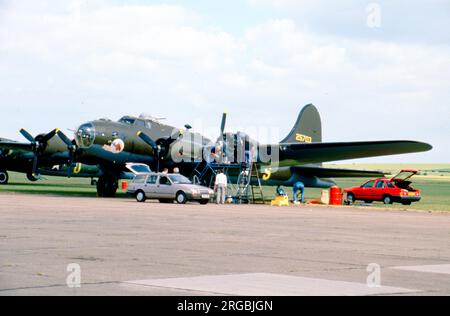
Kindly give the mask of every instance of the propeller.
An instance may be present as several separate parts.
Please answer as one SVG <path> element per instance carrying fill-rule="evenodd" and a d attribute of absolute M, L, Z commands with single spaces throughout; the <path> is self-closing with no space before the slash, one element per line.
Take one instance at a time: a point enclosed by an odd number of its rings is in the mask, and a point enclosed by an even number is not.
<path fill-rule="evenodd" d="M 162 149 L 161 145 L 159 145 L 149 136 L 141 131 L 140 130 L 137 134 L 138 137 L 140 138 L 153 149 L 153 154 L 157 160 L 157 172 L 159 172 L 160 166 L 161 153 Z"/>
<path fill-rule="evenodd" d="M 155 141 L 148 135 L 141 131 L 137 132 L 137 136 L 141 139 L 153 149 L 153 154 L 157 161 L 157 170 L 159 173 L 160 161 L 167 153 L 171 145 L 178 140 L 183 136 L 183 132 L 181 130 L 177 133 L 173 133 L 170 137 L 165 139 L 163 138 Z"/>
<path fill-rule="evenodd" d="M 39 135 L 35 137 L 32 136 L 29 132 L 22 128 L 20 131 L 21 135 L 31 143 L 32 147 L 33 156 L 32 169 L 32 176 L 35 176 L 37 174 L 38 164 L 38 160 L 39 156 L 45 148 L 45 147 L 50 139 L 54 137 L 57 133 L 58 130 L 56 129 L 44 135 Z"/>
<path fill-rule="evenodd" d="M 58 129 L 54 131 L 58 136 L 67 146 L 68 151 L 69 151 L 68 170 L 68 177 L 70 177 L 71 171 L 71 167 L 73 163 L 75 151 L 76 151 L 76 147 L 73 143 L 61 130 Z"/>

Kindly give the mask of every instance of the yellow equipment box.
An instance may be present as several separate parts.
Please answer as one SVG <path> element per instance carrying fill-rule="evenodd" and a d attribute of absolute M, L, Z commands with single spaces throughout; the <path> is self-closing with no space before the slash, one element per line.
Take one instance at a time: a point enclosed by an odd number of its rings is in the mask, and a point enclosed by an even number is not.
<path fill-rule="evenodd" d="M 276 200 L 271 201 L 271 205 L 274 206 L 289 206 L 289 197 L 287 196 L 278 196 L 274 199 Z"/>

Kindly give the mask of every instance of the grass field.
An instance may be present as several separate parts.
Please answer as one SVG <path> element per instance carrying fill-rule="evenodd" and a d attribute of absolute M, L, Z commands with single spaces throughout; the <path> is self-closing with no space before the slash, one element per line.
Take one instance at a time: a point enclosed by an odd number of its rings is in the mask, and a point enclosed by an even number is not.
<path fill-rule="evenodd" d="M 422 201 L 409 206 L 404 206 L 400 204 L 395 204 L 389 207 L 400 209 L 412 209 L 430 211 L 446 211 L 450 212 L 450 171 L 450 164 L 437 164 L 401 165 L 397 164 L 357 165 L 327 165 L 328 167 L 337 168 L 346 168 L 370 170 L 382 170 L 386 172 L 394 174 L 403 168 L 415 168 L 421 170 L 421 175 L 414 177 L 413 186 L 422 190 Z M 14 173 L 10 173 L 10 182 L 8 185 L 0 186 L 0 193 L 5 192 L 62 195 L 75 196 L 96 197 L 96 192 L 95 186 L 91 186 L 90 179 L 47 177 L 40 181 L 33 183 L 29 182 L 23 174 Z M 335 179 L 338 185 L 343 188 L 351 187 L 361 185 L 366 179 L 361 178 L 357 179 Z M 308 188 L 306 191 L 306 200 L 315 200 L 320 199 L 322 189 L 316 189 Z M 264 187 L 265 199 L 272 199 L 275 194 L 275 187 Z M 124 198 L 126 195 L 124 191 L 119 190 L 118 197 Z M 386 207 L 381 203 L 376 202 L 373 206 L 382 207 Z M 285 188 L 291 197 L 292 195 L 292 190 Z"/>

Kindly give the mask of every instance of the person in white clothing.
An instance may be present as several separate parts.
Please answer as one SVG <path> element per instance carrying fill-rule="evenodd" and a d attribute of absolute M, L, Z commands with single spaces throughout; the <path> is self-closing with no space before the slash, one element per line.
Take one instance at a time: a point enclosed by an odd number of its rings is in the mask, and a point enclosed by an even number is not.
<path fill-rule="evenodd" d="M 215 190 L 217 194 L 216 200 L 217 204 L 225 204 L 227 186 L 228 184 L 228 179 L 226 175 L 224 174 L 223 170 L 220 170 L 217 175 L 216 177 L 215 184 Z"/>

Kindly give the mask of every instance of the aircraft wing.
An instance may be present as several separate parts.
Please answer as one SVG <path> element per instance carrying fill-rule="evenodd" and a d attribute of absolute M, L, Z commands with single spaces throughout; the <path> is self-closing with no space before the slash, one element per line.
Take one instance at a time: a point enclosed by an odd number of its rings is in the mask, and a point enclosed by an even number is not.
<path fill-rule="evenodd" d="M 15 156 L 30 153 L 32 152 L 32 145 L 29 143 L 22 143 L 11 141 L 0 141 L 0 156 Z"/>
<path fill-rule="evenodd" d="M 295 166 L 291 168 L 295 172 L 301 175 L 308 176 L 316 176 L 320 178 L 349 178 L 360 177 L 375 178 L 384 177 L 385 173 L 378 171 L 357 170 L 351 169 L 336 169 L 317 166 Z"/>
<path fill-rule="evenodd" d="M 348 142 L 326 143 L 288 143 L 278 144 L 280 165 L 301 165 L 305 164 L 336 161 L 343 160 L 381 156 L 403 154 L 410 153 L 423 152 L 431 150 L 432 146 L 426 143 L 411 141 L 374 141 L 370 142 Z"/>

